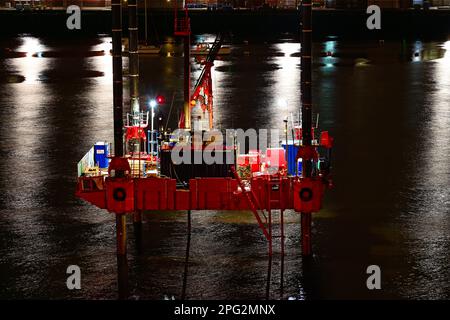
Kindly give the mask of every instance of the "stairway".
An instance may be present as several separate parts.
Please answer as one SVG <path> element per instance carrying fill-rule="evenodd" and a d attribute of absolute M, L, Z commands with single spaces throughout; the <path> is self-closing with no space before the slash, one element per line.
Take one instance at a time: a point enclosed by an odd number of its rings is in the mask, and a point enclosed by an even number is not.
<path fill-rule="evenodd" d="M 273 234 L 272 229 L 273 225 L 272 216 L 273 212 L 272 207 L 280 207 L 280 202 L 282 198 L 281 181 L 279 176 L 271 176 L 266 185 L 268 189 L 267 192 L 267 202 L 265 206 L 261 206 L 257 198 L 252 190 L 248 190 L 234 168 L 234 166 L 232 166 L 231 170 L 238 183 L 239 186 L 246 197 L 252 212 L 257 220 L 259 227 L 262 231 L 266 239 L 269 243 L 268 253 L 271 257 L 273 252 L 272 247 L 272 242 L 273 238 L 281 238 L 281 253 L 284 257 L 284 209 L 275 209 L 279 211 L 279 219 L 278 223 L 280 227 L 280 233 L 275 235 Z M 272 198 L 274 192 L 277 197 Z M 265 212 L 265 211 L 267 211 L 267 216 Z"/>

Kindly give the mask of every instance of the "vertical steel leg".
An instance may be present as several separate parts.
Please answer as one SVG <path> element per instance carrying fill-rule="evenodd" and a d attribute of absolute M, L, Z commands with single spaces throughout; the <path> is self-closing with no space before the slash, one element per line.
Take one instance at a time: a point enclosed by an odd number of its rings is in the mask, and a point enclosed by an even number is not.
<path fill-rule="evenodd" d="M 307 256 L 311 256 L 312 252 L 311 231 L 311 225 L 312 221 L 310 213 L 301 213 L 301 231 L 302 255 L 306 257 Z"/>
<path fill-rule="evenodd" d="M 183 128 L 191 129 L 191 123 L 190 100 L 190 73 L 191 69 L 190 68 L 190 35 L 184 37 L 184 112 L 185 120 L 184 118 L 185 127 Z"/>
<path fill-rule="evenodd" d="M 280 299 L 283 299 L 284 289 L 284 259 L 285 253 L 284 249 L 285 245 L 284 226 L 284 211 L 282 208 L 280 211 L 280 223 L 281 243 L 281 263 L 280 270 L 281 268 L 280 279 Z"/>
<path fill-rule="evenodd" d="M 136 249 L 138 253 L 140 253 L 142 248 L 142 211 L 139 210 L 133 213 L 133 228 L 134 232 Z"/>
<path fill-rule="evenodd" d="M 284 257 L 285 236 L 284 235 L 284 211 L 282 208 L 280 211 L 280 224 L 281 242 L 281 256 Z"/>
<path fill-rule="evenodd" d="M 117 256 L 118 278 L 118 287 L 119 299 L 122 300 L 127 299 L 129 294 L 128 285 L 128 275 L 127 252 L 127 247 L 126 224 L 126 215 L 116 215 L 116 228 L 117 250 Z"/>
<path fill-rule="evenodd" d="M 268 211 L 269 229 L 269 256 L 272 256 L 273 252 L 273 246 L 272 248 L 273 243 L 272 238 L 272 213 L 270 207 Z"/>

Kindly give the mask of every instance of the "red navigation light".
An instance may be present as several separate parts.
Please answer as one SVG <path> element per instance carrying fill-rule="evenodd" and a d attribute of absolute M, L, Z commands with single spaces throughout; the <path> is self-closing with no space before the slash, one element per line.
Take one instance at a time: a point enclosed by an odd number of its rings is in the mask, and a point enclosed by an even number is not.
<path fill-rule="evenodd" d="M 164 104 L 165 102 L 165 97 L 161 95 L 158 95 L 156 98 L 156 102 L 159 104 Z"/>

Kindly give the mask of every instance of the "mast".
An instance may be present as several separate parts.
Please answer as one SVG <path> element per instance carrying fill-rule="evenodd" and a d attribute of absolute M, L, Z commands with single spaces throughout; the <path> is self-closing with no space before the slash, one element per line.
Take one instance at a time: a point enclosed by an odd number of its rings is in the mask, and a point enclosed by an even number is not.
<path fill-rule="evenodd" d="M 144 15 L 145 19 L 145 45 L 148 45 L 148 29 L 147 12 L 147 0 L 144 0 L 144 4 L 145 16 Z"/>
<path fill-rule="evenodd" d="M 179 36 L 183 37 L 184 45 L 184 99 L 183 112 L 179 124 L 180 128 L 187 129 L 191 129 L 191 117 L 190 100 L 191 96 L 190 89 L 190 34 L 191 34 L 190 27 L 190 22 L 187 5 L 187 0 L 183 4 L 184 13 L 184 17 L 178 18 L 178 1 L 174 1 L 174 32 L 175 36 Z"/>
<path fill-rule="evenodd" d="M 184 2 L 185 20 L 186 18 L 185 27 L 186 31 L 183 39 L 184 41 L 184 104 L 183 108 L 185 119 L 184 118 L 185 129 L 191 129 L 191 111 L 190 100 L 191 96 L 190 77 L 191 70 L 190 61 L 190 20 L 188 14 L 188 6 L 187 8 L 188 1 L 186 0 Z"/>
<path fill-rule="evenodd" d="M 184 121 L 186 129 L 191 129 L 191 119 L 190 96 L 190 70 L 191 72 L 190 63 L 190 34 L 184 35 L 184 114 L 185 118 Z"/>
<path fill-rule="evenodd" d="M 302 0 L 302 34 L 301 57 L 301 92 L 302 114 L 302 144 L 305 146 L 311 146 L 312 140 L 312 76 L 312 18 L 312 9 L 311 0 Z M 312 166 L 310 160 L 303 162 L 303 177 L 311 177 Z"/>
<path fill-rule="evenodd" d="M 112 0 L 111 4 L 112 8 L 112 45 L 113 67 L 113 108 L 114 130 L 114 151 L 115 157 L 123 157 L 124 153 L 123 138 L 123 85 L 122 62 L 122 9 L 121 0 Z M 128 298 L 128 275 L 127 252 L 126 239 L 127 241 L 126 226 L 126 216 L 119 213 L 116 217 L 116 244 L 117 266 L 119 300 Z M 124 174 L 117 172 L 118 176 Z"/>
<path fill-rule="evenodd" d="M 133 127 L 137 127 L 140 129 L 145 126 L 143 122 L 143 118 L 141 114 L 139 102 L 139 67 L 138 44 L 138 19 L 137 10 L 138 12 L 137 0 L 128 0 L 129 32 L 129 72 L 131 116 L 132 120 L 130 124 Z M 142 211 L 136 210 L 133 214 L 133 224 L 137 250 L 139 253 L 140 249 L 142 230 Z M 139 134 L 128 140 L 132 142 L 131 150 L 132 154 L 137 153 L 139 158 L 138 171 L 140 177 L 141 168 L 140 161 L 142 142 L 140 135 Z"/>
<path fill-rule="evenodd" d="M 139 82 L 138 38 L 137 15 L 137 0 L 128 0 L 129 29 L 129 70 L 130 92 L 130 96 L 131 112 L 133 116 L 134 121 L 138 121 L 132 125 L 139 126 L 139 117 L 138 115 L 140 111 L 139 102 L 139 92 L 138 88 Z"/>
<path fill-rule="evenodd" d="M 312 143 L 312 80 L 312 0 L 302 0 L 302 34 L 301 57 L 301 92 L 302 114 L 302 145 L 307 148 L 310 148 Z M 302 254 L 303 256 L 308 257 L 312 255 L 311 228 L 312 222 L 311 213 L 305 212 L 301 212 L 301 232 Z M 312 164 L 311 159 L 302 159 L 302 178 L 311 178 L 312 172 Z"/>
<path fill-rule="evenodd" d="M 122 62 L 122 11 L 121 0 L 112 0 L 112 44 L 113 66 L 113 108 L 114 130 L 114 145 L 115 149 L 114 152 L 115 156 L 122 157 L 124 152 L 123 139 L 123 85 Z"/>

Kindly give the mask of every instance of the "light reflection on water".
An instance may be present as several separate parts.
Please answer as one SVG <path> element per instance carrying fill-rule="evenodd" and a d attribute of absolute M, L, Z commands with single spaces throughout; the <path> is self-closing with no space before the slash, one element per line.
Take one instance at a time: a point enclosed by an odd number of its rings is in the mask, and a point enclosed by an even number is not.
<path fill-rule="evenodd" d="M 298 115 L 299 111 L 297 107 L 300 103 L 300 96 L 297 91 L 300 78 L 299 66 L 300 66 L 299 58 L 291 55 L 299 52 L 300 48 L 300 43 L 281 43 L 275 45 L 277 51 L 281 52 L 284 56 L 277 56 L 272 58 L 273 63 L 277 65 L 278 69 L 271 74 L 271 80 L 273 83 L 272 95 L 268 103 L 270 110 L 276 110 L 273 117 L 273 123 L 282 124 L 285 118 L 292 115 L 295 119 Z M 286 104 L 280 103 L 280 99 L 284 100 Z M 280 125 L 277 126 L 280 130 Z"/>
<path fill-rule="evenodd" d="M 336 40 L 315 44 L 314 99 L 323 126 L 336 136 L 335 164 L 336 189 L 330 192 L 323 211 L 314 217 L 315 256 L 312 262 L 301 261 L 298 216 L 292 212 L 286 214 L 286 256 L 282 267 L 279 255 L 275 255 L 271 265 L 269 298 L 289 299 L 352 297 L 373 298 L 405 297 L 414 298 L 449 298 L 448 264 L 449 256 L 449 198 L 450 110 L 450 43 L 349 43 Z M 6 125 L 0 129 L 0 189 L 4 195 L 0 200 L 0 267 L 1 297 L 116 298 L 113 217 L 73 198 L 77 162 L 94 142 L 112 139 L 112 87 L 110 38 L 104 37 L 74 43 L 23 36 L 4 45 L 27 54 L 22 58 L 0 58 L 0 115 Z M 300 101 L 299 44 L 292 41 L 265 44 L 249 43 L 233 45 L 233 55 L 215 62 L 213 70 L 216 124 L 223 128 L 235 127 L 282 128 L 286 113 L 297 113 Z M 186 298 L 267 298 L 268 263 L 265 243 L 250 213 L 193 212 L 191 245 L 186 294 Z M 146 216 L 143 254 L 137 255 L 133 246 L 133 236 L 130 227 L 130 281 L 135 298 L 180 297 L 186 245 L 186 215 L 180 212 Z M 170 99 L 175 91 L 175 105 L 180 105 L 182 98 L 182 57 L 176 54 L 170 57 L 141 57 L 141 101 L 160 92 Z M 383 271 L 383 292 L 375 293 L 366 291 L 364 270 L 368 263 L 380 264 Z M 83 289 L 75 294 L 65 289 L 65 268 L 70 264 L 79 264 L 83 273 Z M 76 45 L 77 52 L 103 51 L 103 54 L 47 57 L 35 53 L 70 50 Z M 25 78 L 22 82 L 9 82 L 9 76 L 18 74 Z M 193 85 L 201 69 L 197 64 L 193 69 Z M 176 112 L 171 118 L 169 127 L 176 123 Z M 287 102 L 287 107 L 277 103 L 281 98 Z M 159 112 L 166 115 L 169 110 L 162 108 Z"/>
<path fill-rule="evenodd" d="M 37 53 L 45 50 L 45 46 L 41 42 L 39 38 L 27 36 L 27 37 L 22 38 L 23 43 L 17 50 L 26 53 L 26 57 L 21 59 L 16 62 L 18 62 L 19 72 L 22 73 L 25 78 L 25 83 L 32 84 L 39 80 L 39 76 L 46 63 L 45 61 L 40 61 L 33 58 L 33 55 Z"/>
<path fill-rule="evenodd" d="M 445 56 L 428 66 L 433 70 L 432 84 L 434 88 L 433 92 L 427 96 L 425 104 L 428 116 L 422 125 L 422 137 L 423 141 L 419 151 L 423 154 L 426 161 L 422 167 L 417 168 L 414 177 L 415 184 L 412 190 L 418 199 L 412 199 L 410 211 L 411 218 L 408 222 L 408 234 L 412 241 L 410 252 L 415 258 L 413 264 L 420 276 L 414 280 L 422 298 L 428 297 L 438 299 L 448 296 L 450 287 L 448 283 L 448 257 L 450 236 L 448 232 L 450 225 L 450 194 L 448 190 L 450 183 L 450 168 L 449 164 L 450 144 L 450 40 L 441 46 L 446 49 Z M 440 285 L 429 286 L 430 281 L 440 283 Z"/>

